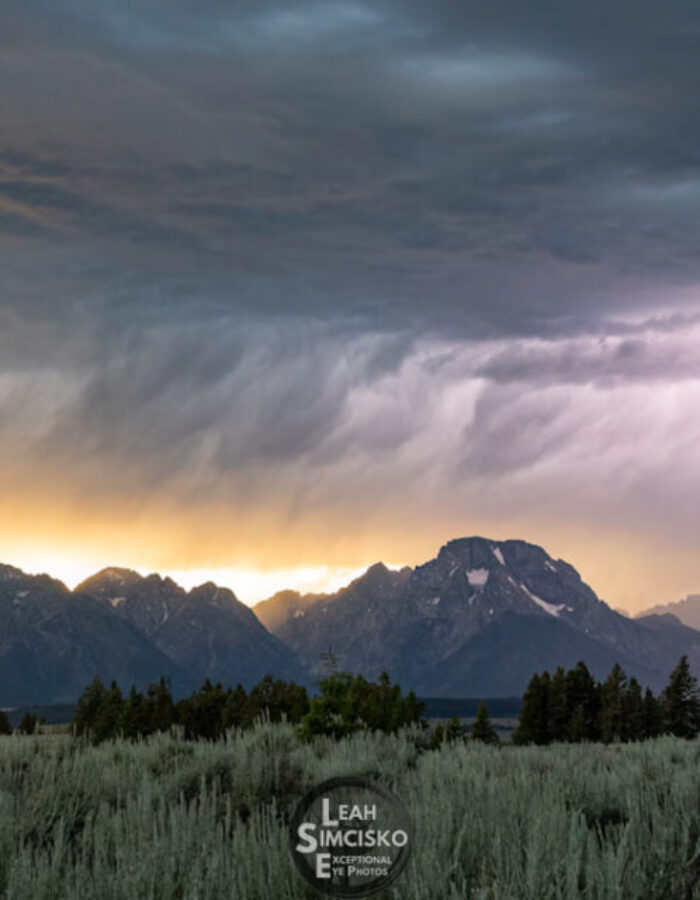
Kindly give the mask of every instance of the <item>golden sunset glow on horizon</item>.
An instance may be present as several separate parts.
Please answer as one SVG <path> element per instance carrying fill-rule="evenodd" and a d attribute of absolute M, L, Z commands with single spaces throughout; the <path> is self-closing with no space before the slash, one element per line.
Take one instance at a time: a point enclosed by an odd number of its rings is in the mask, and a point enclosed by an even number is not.
<path fill-rule="evenodd" d="M 49 551 L 36 555 L 30 552 L 14 554 L 7 564 L 13 565 L 29 574 L 47 574 L 61 581 L 70 589 L 74 589 L 82 582 L 103 568 L 114 567 L 131 569 L 144 576 L 155 572 L 164 577 L 170 577 L 187 591 L 208 581 L 231 589 L 241 601 L 249 605 L 268 598 L 280 590 L 291 589 L 304 593 L 331 593 L 346 585 L 364 572 L 366 567 L 353 568 L 307 567 L 273 570 L 259 570 L 242 568 L 226 569 L 222 568 L 177 570 L 173 569 L 157 570 L 153 567 L 124 564 L 118 565 L 106 558 L 89 560 L 62 554 L 53 554 Z"/>
<path fill-rule="evenodd" d="M 679 600 L 700 583 L 700 562 L 691 547 L 684 549 L 640 532 L 591 529 L 515 519 L 509 524 L 454 521 L 445 528 L 427 519 L 422 523 L 395 522 L 392 534 L 381 520 L 341 539 L 335 523 L 323 545 L 320 532 L 300 523 L 292 534 L 269 531 L 267 540 L 259 544 L 254 533 L 247 543 L 241 534 L 235 536 L 236 558 L 227 564 L 227 546 L 231 547 L 230 533 L 206 526 L 204 513 L 199 531 L 190 528 L 197 515 L 191 510 L 191 520 L 157 522 L 149 517 L 130 529 L 108 516 L 106 522 L 96 515 L 89 525 L 77 518 L 70 525 L 62 518 L 61 540 L 9 534 L 0 528 L 3 562 L 33 574 L 47 573 L 72 588 L 104 567 L 130 568 L 145 576 L 153 572 L 170 577 L 187 589 L 208 581 L 230 588 L 240 600 L 251 605 L 283 589 L 311 592 L 333 592 L 348 583 L 378 561 L 392 568 L 418 565 L 434 557 L 442 544 L 453 538 L 478 535 L 498 540 L 518 538 L 542 545 L 547 552 L 572 564 L 602 599 L 614 606 L 635 613 L 658 603 Z M 301 556 L 307 550 L 308 564 Z M 177 564 L 184 558 L 190 565 Z M 661 592 L 652 586 L 663 584 Z"/>

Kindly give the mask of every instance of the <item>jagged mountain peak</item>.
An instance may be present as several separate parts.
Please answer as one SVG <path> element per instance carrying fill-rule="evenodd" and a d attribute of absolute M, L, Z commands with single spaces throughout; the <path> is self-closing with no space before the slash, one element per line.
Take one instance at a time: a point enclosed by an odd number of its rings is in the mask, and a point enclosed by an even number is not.
<path fill-rule="evenodd" d="M 240 602 L 232 589 L 218 584 L 210 580 L 208 580 L 194 587 L 188 592 L 192 595 L 210 596 L 217 595 L 225 596 L 230 599 Z"/>
<path fill-rule="evenodd" d="M 0 609 L 4 621 L 0 636 L 0 702 L 62 702 L 75 699 L 96 673 L 105 680 L 115 679 L 128 688 L 131 682 L 142 685 L 162 674 L 173 678 L 173 682 L 181 691 L 185 684 L 185 675 L 178 665 L 161 652 L 139 631 L 114 613 L 109 604 L 86 592 L 70 592 L 64 584 L 45 575 L 30 575 L 5 566 L 8 579 L 0 582 Z"/>
<path fill-rule="evenodd" d="M 382 589 L 388 587 L 392 587 L 403 580 L 410 575 L 411 569 L 407 567 L 400 569 L 390 569 L 382 562 L 377 562 L 366 569 L 366 571 L 356 578 L 345 588 L 341 589 L 340 593 L 356 590 L 360 588 L 365 589 Z"/>
<path fill-rule="evenodd" d="M 75 591 L 86 594 L 115 609 L 120 616 L 131 621 L 151 636 L 184 600 L 186 596 L 186 591 L 170 578 L 154 573 L 144 576 L 132 570 L 113 567 L 102 570 L 79 585 Z"/>
<path fill-rule="evenodd" d="M 23 578 L 28 577 L 22 570 L 10 565 L 4 564 L 0 564 L 0 581 L 6 581 L 15 580 L 21 577 Z"/>
<path fill-rule="evenodd" d="M 117 582 L 125 580 L 139 580 L 143 578 L 139 573 L 131 569 L 123 567 L 105 567 L 93 575 L 92 578 Z"/>
<path fill-rule="evenodd" d="M 284 629 L 285 625 L 292 620 L 304 618 L 308 613 L 312 615 L 327 615 L 330 605 L 337 604 L 353 609 L 353 616 L 363 616 L 370 612 L 373 604 L 392 597 L 401 586 L 408 580 L 413 571 L 409 566 L 398 569 L 391 569 L 382 562 L 377 562 L 367 568 L 364 572 L 334 594 L 320 593 L 301 594 L 297 591 L 287 590 L 278 592 L 271 597 L 258 603 L 254 608 L 255 613 L 262 623 L 275 634 Z"/>
<path fill-rule="evenodd" d="M 382 576 L 390 571 L 386 565 L 383 562 L 379 561 L 367 567 L 363 577 L 368 576 L 372 577 L 377 576 Z"/>
<path fill-rule="evenodd" d="M 6 564 L 0 564 L 0 580 L 8 581 L 13 580 L 30 580 L 39 581 L 56 584 L 62 584 L 64 583 L 44 572 L 38 573 L 28 573 L 17 567 Z"/>
<path fill-rule="evenodd" d="M 206 677 L 227 684 L 253 685 L 268 673 L 303 682 L 307 675 L 293 652 L 267 631 L 249 607 L 238 601 L 232 591 L 209 582 L 187 592 L 172 579 L 155 574 L 143 576 L 132 570 L 109 566 L 84 581 L 73 593 L 47 576 L 28 575 L 10 566 L 0 566 L 0 611 L 4 620 L 0 635 L 0 699 L 1 703 L 74 700 L 97 673 L 105 681 L 117 680 L 124 690 L 135 684 L 142 686 L 164 674 L 172 678 L 175 691 L 181 693 L 197 688 Z"/>
<path fill-rule="evenodd" d="M 577 572 L 564 561 L 552 558 L 541 546 L 519 539 L 498 540 L 479 536 L 473 536 L 450 540 L 440 548 L 436 560 L 440 562 L 457 562 L 471 568 L 480 568 L 495 569 L 499 566 L 507 568 L 529 568 L 533 571 L 540 569 L 547 569 L 551 572 L 558 573 L 561 567 L 570 574 L 579 577 Z M 431 565 L 433 559 L 424 565 Z"/>
<path fill-rule="evenodd" d="M 45 573 L 37 574 L 29 574 L 11 565 L 0 565 L 0 591 L 5 590 L 21 589 L 30 592 L 51 592 L 63 596 L 68 596 L 70 592 L 66 585 L 61 581 Z"/>
<path fill-rule="evenodd" d="M 670 624 L 637 626 L 608 607 L 566 561 L 552 558 L 542 547 L 522 540 L 495 540 L 475 535 L 446 542 L 434 558 L 402 574 L 374 566 L 349 586 L 304 608 L 288 599 L 287 612 L 268 627 L 300 654 L 309 667 L 318 671 L 322 654 L 331 647 L 342 666 L 374 678 L 386 668 L 403 684 L 425 692 L 441 689 L 468 697 L 470 688 L 465 679 L 475 679 L 480 665 L 488 663 L 489 679 L 498 671 L 510 672 L 509 654 L 517 654 L 519 661 L 510 674 L 494 684 L 511 684 L 513 690 L 521 690 L 520 681 L 534 672 L 539 659 L 569 665 L 588 654 L 600 673 L 617 658 L 627 661 L 633 671 L 650 681 L 661 676 L 649 669 L 649 653 L 657 641 L 693 643 L 693 633 L 670 635 Z M 483 690 L 482 681 L 476 680 L 473 690 Z"/>
<path fill-rule="evenodd" d="M 266 628 L 275 633 L 288 619 L 305 615 L 307 609 L 322 600 L 327 599 L 328 595 L 324 594 L 302 594 L 298 591 L 286 589 L 278 592 L 269 598 L 257 603 L 254 608 L 254 613 Z"/>
<path fill-rule="evenodd" d="M 114 591 L 118 591 L 125 586 L 131 588 L 144 580 L 143 576 L 131 569 L 118 567 L 105 567 L 87 578 L 76 587 L 76 591 L 92 594 L 98 593 L 102 596 Z"/>
<path fill-rule="evenodd" d="M 588 586 L 584 584 L 575 569 L 562 560 L 555 560 L 540 546 L 521 540 L 498 540 L 477 536 L 451 540 L 441 547 L 436 558 L 416 567 L 407 589 L 414 598 L 451 611 L 463 620 L 466 616 L 458 611 L 466 605 L 473 610 L 466 618 L 472 623 L 463 627 L 473 628 L 484 623 L 484 616 L 496 617 L 507 611 L 525 612 L 529 614 L 583 618 L 601 603 Z M 433 593 L 431 598 L 422 597 L 426 589 Z"/>
<path fill-rule="evenodd" d="M 437 559 L 455 559 L 465 563 L 480 562 L 490 564 L 495 561 L 499 561 L 495 552 L 501 550 L 501 542 L 480 536 L 471 536 L 450 540 L 441 547 L 437 555 Z"/>
<path fill-rule="evenodd" d="M 208 581 L 193 588 L 188 594 L 188 599 L 194 603 L 206 603 L 227 610 L 235 610 L 241 614 L 255 618 L 251 609 L 240 601 L 232 590 L 228 588 L 220 586 L 211 581 Z"/>

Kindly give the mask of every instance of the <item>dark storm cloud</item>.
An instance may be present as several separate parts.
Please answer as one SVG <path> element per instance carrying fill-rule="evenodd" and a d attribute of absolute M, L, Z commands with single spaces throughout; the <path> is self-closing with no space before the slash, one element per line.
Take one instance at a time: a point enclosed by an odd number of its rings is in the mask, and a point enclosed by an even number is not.
<path fill-rule="evenodd" d="M 630 521 L 642 517 L 644 497 L 673 496 L 681 524 L 692 519 L 689 484 L 700 484 L 684 430 L 698 380 L 700 249 L 700 8 L 694 3 L 406 2 L 170 2 L 9 0 L 0 14 L 0 418 L 5 436 L 0 463 L 69 472 L 74 488 L 247 500 L 253 503 L 378 504 L 420 497 L 426 508 L 538 509 L 575 493 L 580 508 L 604 515 L 615 501 Z M 646 450 L 650 487 L 636 493 L 629 473 Z M 609 489 L 576 493 L 570 473 Z"/>
<path fill-rule="evenodd" d="M 675 382 L 700 379 L 700 366 L 695 339 L 685 341 L 682 334 L 665 338 L 654 332 L 641 337 L 628 337 L 623 339 L 601 338 L 594 341 L 567 341 L 554 343 L 532 342 L 509 347 L 496 354 L 477 370 L 477 374 L 500 383 L 520 383 L 531 382 L 565 384 L 593 383 L 600 386 L 624 382 Z"/>
<path fill-rule="evenodd" d="M 226 484 L 230 495 L 247 497 L 260 478 L 268 487 L 274 468 L 282 465 L 289 492 L 289 464 L 340 463 L 358 442 L 368 449 L 409 438 L 414 429 L 404 424 L 401 434 L 394 434 L 398 423 L 382 406 L 383 426 L 348 435 L 354 397 L 362 398 L 384 379 L 396 374 L 411 348 L 404 339 L 386 335 L 377 339 L 357 336 L 345 343 L 337 331 L 306 321 L 279 320 L 265 324 L 218 320 L 212 323 L 134 328 L 119 344 L 106 348 L 99 362 L 82 366 L 82 377 L 68 380 L 53 368 L 44 372 L 44 383 L 51 402 L 59 407 L 58 415 L 39 423 L 32 440 L 25 440 L 24 453 L 37 461 L 48 460 L 59 469 L 70 469 L 78 447 L 81 475 L 94 491 L 119 488 L 148 495 L 164 486 L 175 489 L 185 481 L 189 492 L 201 496 Z M 29 393 L 26 381 L 19 381 L 12 397 L 16 411 Z M 56 397 L 56 377 L 65 384 Z M 104 471 L 112 473 L 108 484 L 104 483 Z"/>
<path fill-rule="evenodd" d="M 684 281 L 694 278 L 700 233 L 697 217 L 698 136 L 695 51 L 700 33 L 700 14 L 690 5 L 579 5 L 335 3 L 303 4 L 133 4 L 15 4 L 5 12 L 14 43 L 4 52 L 6 142 L 0 198 L 4 229 L 24 239 L 51 230 L 55 240 L 102 242 L 95 250 L 140 274 L 150 253 L 183 279 L 246 277 L 238 302 L 249 309 L 251 293 L 273 307 L 285 306 L 267 275 L 306 280 L 308 289 L 293 301 L 303 312 L 333 316 L 339 308 L 384 304 L 385 315 L 407 315 L 420 328 L 484 327 L 482 266 L 519 267 L 520 292 L 498 286 L 485 319 L 495 332 L 523 328 L 516 311 L 529 304 L 531 328 L 547 330 L 553 317 L 571 317 L 574 328 L 584 302 L 596 317 L 612 303 L 583 285 L 573 291 L 551 263 L 579 263 L 601 282 L 621 278 L 614 304 L 622 311 L 641 302 L 624 277 Z M 533 277 L 534 290 L 522 281 L 523 266 Z"/>

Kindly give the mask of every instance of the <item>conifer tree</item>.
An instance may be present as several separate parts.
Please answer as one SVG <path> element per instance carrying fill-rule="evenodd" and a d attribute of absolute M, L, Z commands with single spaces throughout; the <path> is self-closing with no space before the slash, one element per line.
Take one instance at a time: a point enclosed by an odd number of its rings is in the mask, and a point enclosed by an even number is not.
<path fill-rule="evenodd" d="M 37 731 L 37 727 L 44 721 L 29 712 L 25 712 L 19 724 L 19 733 L 25 735 L 32 735 Z"/>
<path fill-rule="evenodd" d="M 446 744 L 465 739 L 468 733 L 457 716 L 452 716 L 447 723 L 441 723 L 436 726 L 431 736 L 430 745 L 430 749 L 440 749 Z"/>
<path fill-rule="evenodd" d="M 606 743 L 620 741 L 625 730 L 624 713 L 624 698 L 627 688 L 627 680 L 625 672 L 619 664 L 615 663 L 608 677 L 601 687 L 601 707 L 599 716 L 601 740 Z"/>
<path fill-rule="evenodd" d="M 490 744 L 499 744 L 499 738 L 491 723 L 487 708 L 483 700 L 479 705 L 476 718 L 470 730 L 470 740 Z"/>
<path fill-rule="evenodd" d="M 596 741 L 599 737 L 598 717 L 600 704 L 599 688 L 584 662 L 579 660 L 575 668 L 567 672 L 567 702 L 569 711 L 568 738 L 571 742 Z"/>
<path fill-rule="evenodd" d="M 169 730 L 174 720 L 174 706 L 170 690 L 170 681 L 162 676 L 158 683 L 149 685 L 145 698 L 148 722 L 147 727 L 148 733 L 152 733 Z"/>
<path fill-rule="evenodd" d="M 240 728 L 250 724 L 249 720 L 248 703 L 248 696 L 243 686 L 239 683 L 234 690 L 229 688 L 227 692 L 226 698 L 222 712 L 222 726 L 224 730 L 231 728 Z"/>
<path fill-rule="evenodd" d="M 647 688 L 643 698 L 643 738 L 646 739 L 656 737 L 662 733 L 663 724 L 662 717 L 662 713 L 659 701 L 654 695 L 650 688 Z"/>
<path fill-rule="evenodd" d="M 691 673 L 688 658 L 684 654 L 670 676 L 670 680 L 662 695 L 663 725 L 665 731 L 679 737 L 688 738 L 694 738 L 700 731 L 700 703 L 697 680 Z"/>
<path fill-rule="evenodd" d="M 251 689 L 248 699 L 247 719 L 250 724 L 258 717 L 265 714 L 273 721 L 281 721 L 283 718 L 296 724 L 307 711 L 309 703 L 306 689 L 302 686 L 266 675 L 262 680 Z"/>
<path fill-rule="evenodd" d="M 99 676 L 95 676 L 91 684 L 87 686 L 78 701 L 74 722 L 75 734 L 80 735 L 90 733 L 94 728 L 96 719 L 107 692 Z"/>
<path fill-rule="evenodd" d="M 213 685 L 207 677 L 201 689 L 190 697 L 179 701 L 176 706 L 176 720 L 185 727 L 185 737 L 190 738 L 205 738 L 211 740 L 218 738 L 223 733 L 223 714 L 227 698 L 227 694 L 220 683 Z"/>
<path fill-rule="evenodd" d="M 319 733 L 340 739 L 361 727 L 354 710 L 354 697 L 359 691 L 357 679 L 351 673 L 335 671 L 320 681 L 320 694 L 311 700 L 308 713 L 303 717 L 301 724 L 301 733 L 307 739 Z"/>
<path fill-rule="evenodd" d="M 545 744 L 549 741 L 548 718 L 548 699 L 550 678 L 548 672 L 533 675 L 524 694 L 520 716 L 518 725 L 513 735 L 513 742 L 517 744 Z"/>
<path fill-rule="evenodd" d="M 621 735 L 622 741 L 637 741 L 643 739 L 645 727 L 644 702 L 640 685 L 636 678 L 631 677 L 624 692 L 622 705 L 623 711 L 623 717 Z"/>
<path fill-rule="evenodd" d="M 149 729 L 148 710 L 143 695 L 137 691 L 136 687 L 132 686 L 128 697 L 123 706 L 119 729 L 125 738 L 133 740 L 148 733 Z"/>
<path fill-rule="evenodd" d="M 0 735 L 8 735 L 12 733 L 12 728 L 7 714 L 4 710 L 0 710 Z"/>
<path fill-rule="evenodd" d="M 112 681 L 109 689 L 103 693 L 95 715 L 91 730 L 93 739 L 96 743 L 116 737 L 119 733 L 122 718 L 124 702 L 121 691 L 116 682 Z"/>
<path fill-rule="evenodd" d="M 556 670 L 551 679 L 548 698 L 547 723 L 548 741 L 561 742 L 567 739 L 569 735 L 569 712 L 567 700 L 567 679 L 564 669 L 560 666 Z"/>

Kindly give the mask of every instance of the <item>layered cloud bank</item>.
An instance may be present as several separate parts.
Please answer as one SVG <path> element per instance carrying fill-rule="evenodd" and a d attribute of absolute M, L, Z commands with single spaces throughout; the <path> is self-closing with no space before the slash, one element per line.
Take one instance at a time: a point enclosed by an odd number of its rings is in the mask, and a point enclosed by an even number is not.
<path fill-rule="evenodd" d="M 700 424 L 691 412 L 700 405 L 700 386 L 696 375 L 700 329 L 673 330 L 668 321 L 651 323 L 630 335 L 553 340 L 521 339 L 474 342 L 373 335 L 341 335 L 310 325 L 266 324 L 247 347 L 237 347 L 235 322 L 219 322 L 207 329 L 141 332 L 133 345 L 111 350 L 94 365 L 5 374 L 0 395 L 8 433 L 2 449 L 5 541 L 58 532 L 60 544 L 110 547 L 142 564 L 173 568 L 318 565 L 355 566 L 379 556 L 395 562 L 415 562 L 444 534 L 478 531 L 500 534 L 541 534 L 560 552 L 575 546 L 582 564 L 602 579 L 614 556 L 624 551 L 619 600 L 643 600 L 642 583 L 664 593 L 682 591 L 692 576 L 678 557 L 694 547 Z M 664 547 L 662 552 L 635 562 L 620 545 Z"/>
<path fill-rule="evenodd" d="M 684 3 L 669 9 L 628 4 L 525 8 L 515 4 L 334 3 L 201 5 L 108 3 L 95 7 L 77 1 L 60 6 L 38 2 L 5 5 L 0 40 L 4 135 L 0 147 L 0 534 L 10 562 L 67 557 L 173 570 L 314 568 L 349 572 L 380 557 L 394 564 L 420 562 L 447 538 L 467 533 L 525 537 L 575 561 L 605 599 L 635 608 L 697 590 L 700 363 L 700 174 L 695 79 L 699 12 Z"/>

